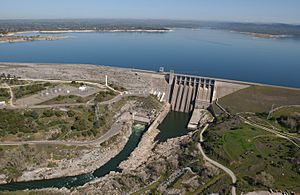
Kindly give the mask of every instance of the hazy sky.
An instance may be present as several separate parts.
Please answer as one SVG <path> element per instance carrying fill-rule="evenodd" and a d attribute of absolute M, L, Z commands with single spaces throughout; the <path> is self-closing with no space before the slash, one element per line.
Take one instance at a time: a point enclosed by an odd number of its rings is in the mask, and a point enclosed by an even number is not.
<path fill-rule="evenodd" d="M 300 23 L 300 0 L 0 0 L 0 19 L 14 19 L 18 18 L 27 19 L 73 18 L 129 18 L 152 19 L 183 19 L 206 20 L 231 21 L 254 22 L 271 22 Z"/>

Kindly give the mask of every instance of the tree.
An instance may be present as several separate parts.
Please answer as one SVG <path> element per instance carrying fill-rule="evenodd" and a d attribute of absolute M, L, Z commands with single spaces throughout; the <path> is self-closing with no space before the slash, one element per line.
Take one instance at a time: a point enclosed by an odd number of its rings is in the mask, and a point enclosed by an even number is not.
<path fill-rule="evenodd" d="M 71 110 L 67 111 L 68 118 L 69 117 L 74 117 L 76 113 L 72 110 Z"/>
<path fill-rule="evenodd" d="M 52 117 L 54 114 L 55 113 L 51 110 L 45 110 L 43 113 L 44 116 L 47 117 Z"/>

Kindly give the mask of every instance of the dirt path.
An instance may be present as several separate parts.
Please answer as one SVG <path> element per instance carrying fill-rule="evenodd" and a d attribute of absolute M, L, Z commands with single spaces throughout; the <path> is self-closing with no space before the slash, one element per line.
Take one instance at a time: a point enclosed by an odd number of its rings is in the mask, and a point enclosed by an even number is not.
<path fill-rule="evenodd" d="M 9 86 L 6 82 L 2 88 L 4 88 L 9 89 L 10 95 L 9 105 L 13 108 L 16 106 L 13 104 L 14 94 L 10 86 Z"/>
<path fill-rule="evenodd" d="M 298 144 L 294 141 L 292 139 L 298 140 L 299 142 L 300 138 L 292 135 L 288 133 L 285 133 L 274 130 L 276 129 L 271 129 L 269 128 L 256 123 L 250 120 L 248 120 L 242 116 L 238 114 L 235 115 L 237 116 L 245 122 L 243 123 L 245 123 L 251 126 L 267 131 L 274 134 L 279 137 L 280 137 L 289 141 L 299 148 L 300 148 L 300 145 Z M 225 113 L 230 115 L 231 116 L 229 112 L 218 103 L 218 99 L 217 98 L 216 105 L 221 109 L 222 109 Z M 273 111 L 276 110 L 287 107 L 297 107 L 300 105 L 286 105 L 288 106 L 283 106 L 273 109 Z"/>

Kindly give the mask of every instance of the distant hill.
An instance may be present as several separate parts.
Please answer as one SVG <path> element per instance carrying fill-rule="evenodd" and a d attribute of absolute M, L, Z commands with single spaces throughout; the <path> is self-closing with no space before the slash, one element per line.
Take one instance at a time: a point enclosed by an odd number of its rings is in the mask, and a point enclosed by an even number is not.
<path fill-rule="evenodd" d="M 146 29 L 163 30 L 169 28 L 206 28 L 227 30 L 240 32 L 251 33 L 256 33 L 274 35 L 287 35 L 296 37 L 300 37 L 300 25 L 283 24 L 279 23 L 272 24 L 256 23 L 223 22 L 203 21 L 181 20 L 158 20 L 122 19 L 54 19 L 48 20 L 0 20 L 0 33 L 4 34 L 10 32 L 28 31 L 39 30 L 104 30 L 127 29 Z"/>

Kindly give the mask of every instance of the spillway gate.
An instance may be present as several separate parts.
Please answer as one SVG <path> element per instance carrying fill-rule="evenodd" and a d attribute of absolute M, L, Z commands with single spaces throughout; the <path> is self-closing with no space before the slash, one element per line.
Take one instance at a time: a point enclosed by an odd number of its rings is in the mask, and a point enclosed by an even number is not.
<path fill-rule="evenodd" d="M 196 108 L 201 108 L 205 109 L 208 108 L 212 101 L 213 97 L 215 83 L 214 79 L 205 78 L 201 77 L 184 75 L 179 74 L 175 74 L 171 72 L 168 79 L 169 85 L 169 102 L 171 105 L 171 110 L 181 112 L 187 112 L 185 113 L 191 112 Z"/>

